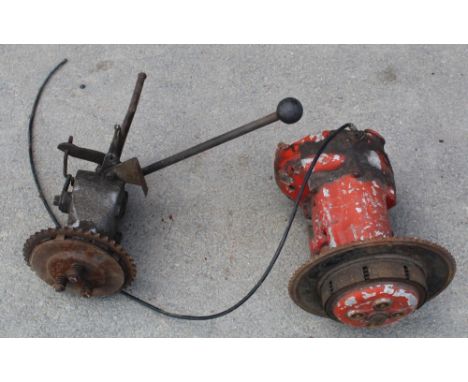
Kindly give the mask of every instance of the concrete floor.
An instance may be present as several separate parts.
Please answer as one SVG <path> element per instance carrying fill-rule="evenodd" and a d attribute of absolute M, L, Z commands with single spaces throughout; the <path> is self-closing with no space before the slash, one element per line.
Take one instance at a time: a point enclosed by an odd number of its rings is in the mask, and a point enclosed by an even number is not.
<path fill-rule="evenodd" d="M 0 51 L 0 115 L 1 205 L 0 236 L 2 263 L 0 270 L 0 336 L 11 337 L 331 337 L 446 337 L 468 335 L 468 265 L 467 261 L 468 195 L 467 159 L 468 153 L 468 46 L 1 46 Z M 451 287 L 416 313 L 394 326 L 376 330 L 356 330 L 305 313 L 290 300 L 286 287 L 292 272 L 308 258 L 306 223 L 301 214 L 293 226 L 284 251 L 272 273 L 254 297 L 238 310 L 223 318 L 206 322 L 188 322 L 166 318 L 138 305 L 123 296 L 86 300 L 55 292 L 33 274 L 23 262 L 22 245 L 30 234 L 52 225 L 40 201 L 30 173 L 27 154 L 27 123 L 36 91 L 49 71 L 66 56 L 71 61 L 52 79 L 39 108 L 35 133 L 37 164 L 49 200 L 60 191 L 62 158 L 56 146 L 72 135 L 78 145 L 106 151 L 115 124 L 122 120 L 139 70 L 148 74 L 139 108 L 125 147 L 124 157 L 137 156 L 144 165 L 273 111 L 280 98 L 293 95 L 302 101 L 306 112 L 299 124 L 288 126 L 278 123 L 152 175 L 147 179 L 150 190 L 146 200 L 140 190 L 131 186 L 129 208 L 122 225 L 125 247 L 137 262 L 138 276 L 130 291 L 175 312 L 198 314 L 217 312 L 238 300 L 257 281 L 275 250 L 293 204 L 276 189 L 271 166 L 277 142 L 290 142 L 307 134 L 333 128 L 351 120 L 360 128 L 374 128 L 387 138 L 386 149 L 394 166 L 399 202 L 391 214 L 396 235 L 425 238 L 447 247 L 457 259 L 458 270 Z M 92 168 L 89 164 L 71 159 L 71 169 Z"/>

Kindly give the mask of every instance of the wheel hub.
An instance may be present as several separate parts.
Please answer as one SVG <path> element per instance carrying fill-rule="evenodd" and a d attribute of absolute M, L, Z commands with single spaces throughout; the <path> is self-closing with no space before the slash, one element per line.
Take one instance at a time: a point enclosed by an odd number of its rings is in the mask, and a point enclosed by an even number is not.
<path fill-rule="evenodd" d="M 334 300 L 331 308 L 331 312 L 335 318 L 345 324 L 356 327 L 380 326 L 392 323 L 414 312 L 419 304 L 420 300 L 419 291 L 413 286 L 409 284 L 398 282 L 377 282 L 354 288 L 348 291 L 343 293 Z"/>
<path fill-rule="evenodd" d="M 131 282 L 135 276 L 136 272 L 132 258 L 127 254 L 119 244 L 102 235 L 92 232 L 67 227 L 67 228 L 45 230 L 32 235 L 25 245 L 24 252 L 25 260 L 42 280 L 48 283 L 58 292 L 69 290 L 84 297 L 105 296 L 115 293 Z"/>
<path fill-rule="evenodd" d="M 375 239 L 361 242 L 357 242 L 328 251 L 314 258 L 298 269 L 290 280 L 289 291 L 291 298 L 303 309 L 314 314 L 328 317 L 354 327 L 382 326 L 393 323 L 410 314 L 441 292 L 452 281 L 455 271 L 455 262 L 449 252 L 437 245 L 420 239 L 391 237 L 384 239 Z"/>

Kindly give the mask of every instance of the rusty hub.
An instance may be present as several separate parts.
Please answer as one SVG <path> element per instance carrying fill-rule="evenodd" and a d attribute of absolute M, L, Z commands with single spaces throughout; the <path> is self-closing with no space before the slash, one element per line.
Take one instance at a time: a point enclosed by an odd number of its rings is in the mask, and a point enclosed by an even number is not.
<path fill-rule="evenodd" d="M 66 227 L 64 228 L 43 230 L 31 236 L 27 241 L 24 248 L 25 260 L 38 276 L 59 292 L 68 289 L 85 297 L 110 295 L 130 284 L 136 275 L 136 270 L 133 260 L 118 243 L 101 234 L 74 228 Z"/>
<path fill-rule="evenodd" d="M 297 270 L 291 279 L 289 285 L 290 296 L 303 309 L 311 313 L 322 316 L 328 316 L 343 323 L 356 327 L 380 326 L 392 323 L 413 312 L 442 291 L 451 281 L 455 272 L 455 261 L 447 250 L 435 244 L 420 239 L 391 237 L 383 239 L 376 239 L 353 243 L 329 250 L 315 257 Z"/>

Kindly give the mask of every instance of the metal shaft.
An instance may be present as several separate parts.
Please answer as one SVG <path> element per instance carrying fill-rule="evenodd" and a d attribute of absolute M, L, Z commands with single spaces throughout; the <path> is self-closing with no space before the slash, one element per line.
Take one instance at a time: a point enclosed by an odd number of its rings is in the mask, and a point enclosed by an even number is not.
<path fill-rule="evenodd" d="M 117 146 L 116 153 L 117 157 L 120 157 L 132 122 L 137 109 L 144 82 L 146 78 L 146 74 L 142 72 L 138 74 L 137 81 L 133 93 L 129 107 L 120 128 L 120 138 Z"/>
<path fill-rule="evenodd" d="M 208 140 L 183 151 L 144 167 L 142 170 L 145 176 L 161 169 L 198 154 L 219 145 L 248 133 L 272 123 L 277 121 L 280 119 L 276 111 L 268 115 L 230 131 Z"/>

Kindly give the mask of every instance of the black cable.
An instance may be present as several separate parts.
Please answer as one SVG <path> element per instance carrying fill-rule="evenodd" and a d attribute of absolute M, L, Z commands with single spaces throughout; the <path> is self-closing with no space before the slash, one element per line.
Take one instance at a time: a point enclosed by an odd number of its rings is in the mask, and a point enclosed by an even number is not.
<path fill-rule="evenodd" d="M 53 75 L 64 65 L 69 61 L 65 59 L 57 65 L 48 75 L 39 89 L 39 90 L 35 99 L 30 117 L 28 132 L 29 160 L 32 174 L 39 196 L 42 201 L 47 212 L 57 228 L 61 226 L 56 216 L 50 207 L 44 195 L 39 179 L 37 175 L 37 171 L 35 165 L 33 151 L 33 131 L 36 113 L 38 105 L 43 93 L 44 89 Z"/>
<path fill-rule="evenodd" d="M 232 312 L 245 303 L 258 289 L 269 275 L 281 252 L 287 239 L 290 229 L 297 213 L 298 208 L 309 179 L 320 156 L 328 145 L 340 132 L 349 127 L 355 129 L 354 124 L 348 123 L 331 132 L 327 139 L 326 137 L 318 150 L 305 176 L 299 192 L 295 201 L 294 206 L 279 244 L 269 264 L 261 277 L 250 291 L 234 305 L 220 312 L 207 315 L 188 315 L 169 312 L 123 290 L 120 293 L 144 306 L 159 313 L 173 318 L 189 320 L 207 320 L 219 318 Z M 32 147 L 33 142 L 32 137 L 32 132 L 36 110 L 43 91 L 49 80 L 67 61 L 66 58 L 51 71 L 40 88 L 33 106 L 29 127 L 29 154 L 31 170 L 41 199 L 49 215 L 58 228 L 61 225 L 53 212 L 44 196 L 37 174 L 34 162 Z"/>
<path fill-rule="evenodd" d="M 121 293 L 150 309 L 162 314 L 173 318 L 189 320 L 207 320 L 219 318 L 230 313 L 238 308 L 246 302 L 259 288 L 268 276 L 282 251 L 298 209 L 301 200 L 309 179 L 320 156 L 327 146 L 329 142 L 333 140 L 340 132 L 349 127 L 351 128 L 355 128 L 352 123 L 348 123 L 333 131 L 323 142 L 316 154 L 305 176 L 299 192 L 295 201 L 294 206 L 279 244 L 269 264 L 261 277 L 250 291 L 241 299 L 237 303 L 222 311 L 214 314 L 204 315 L 186 315 L 169 312 L 137 297 L 123 290 Z"/>

